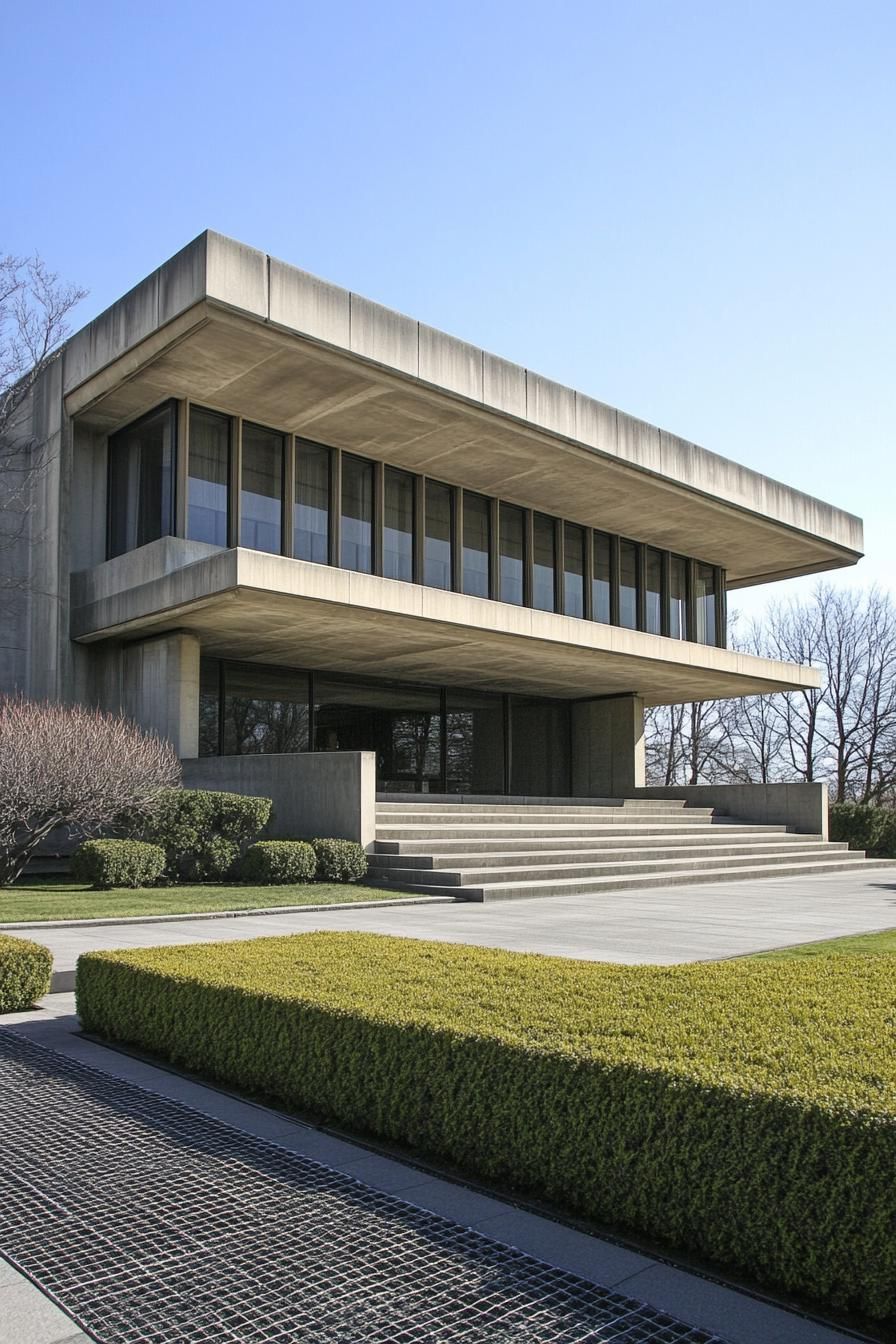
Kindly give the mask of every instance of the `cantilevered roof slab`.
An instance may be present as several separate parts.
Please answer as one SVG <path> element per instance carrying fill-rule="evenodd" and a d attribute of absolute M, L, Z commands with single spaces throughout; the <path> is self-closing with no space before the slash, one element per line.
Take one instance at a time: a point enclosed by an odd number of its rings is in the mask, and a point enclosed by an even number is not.
<path fill-rule="evenodd" d="M 860 519 L 615 409 L 214 233 L 205 233 L 72 339 L 63 354 L 66 411 L 98 429 L 113 430 L 168 397 L 184 398 L 517 503 L 724 566 L 732 588 L 854 564 L 863 550 Z"/>
<path fill-rule="evenodd" d="M 813 669 L 540 611 L 238 548 L 218 551 L 168 538 L 72 577 L 71 635 L 80 642 L 135 639 L 173 629 L 195 631 L 209 656 L 494 690 L 576 698 L 630 692 L 641 694 L 649 705 L 818 687 L 820 675 Z"/>

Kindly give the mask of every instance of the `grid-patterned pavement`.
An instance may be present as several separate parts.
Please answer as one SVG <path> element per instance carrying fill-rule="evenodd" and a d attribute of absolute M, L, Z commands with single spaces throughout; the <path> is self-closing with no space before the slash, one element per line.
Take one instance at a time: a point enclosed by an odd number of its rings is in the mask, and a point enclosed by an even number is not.
<path fill-rule="evenodd" d="M 6 1257 L 60 1304 L 78 1325 L 103 1344 L 421 1344 L 721 1344 L 719 1336 L 694 1328 L 624 1295 L 600 1287 L 313 1161 L 0 1029 L 0 1245 Z"/>

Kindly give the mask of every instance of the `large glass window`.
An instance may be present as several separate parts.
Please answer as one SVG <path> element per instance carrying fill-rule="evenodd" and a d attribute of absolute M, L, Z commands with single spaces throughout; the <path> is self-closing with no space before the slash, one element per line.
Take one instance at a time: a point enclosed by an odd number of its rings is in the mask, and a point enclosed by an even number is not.
<path fill-rule="evenodd" d="M 424 581 L 425 585 L 450 591 L 453 585 L 452 574 L 452 555 L 453 547 L 452 524 L 452 487 L 427 479 L 425 486 Z"/>
<path fill-rule="evenodd" d="M 610 624 L 612 611 L 611 600 L 611 538 L 603 533 L 595 532 L 593 536 L 592 612 L 593 620 Z"/>
<path fill-rule="evenodd" d="M 554 611 L 556 600 L 556 570 L 555 523 L 553 518 L 536 513 L 533 519 L 533 606 L 541 610 Z"/>
<path fill-rule="evenodd" d="M 524 600 L 524 527 L 525 521 L 522 509 L 501 504 L 499 525 L 500 581 L 500 597 L 502 601 L 522 606 Z"/>
<path fill-rule="evenodd" d="M 302 752 L 309 749 L 309 691 L 307 674 L 290 669 L 265 668 L 249 664 L 225 663 L 223 677 L 223 755 Z"/>
<path fill-rule="evenodd" d="M 446 704 L 446 782 L 448 793 L 504 793 L 504 709 L 502 695 L 448 688 Z"/>
<path fill-rule="evenodd" d="M 619 581 L 619 624 L 625 628 L 638 629 L 638 548 L 635 543 L 623 540 L 620 544 Z"/>
<path fill-rule="evenodd" d="M 322 446 L 297 440 L 296 448 L 293 551 L 296 558 L 321 563 L 329 563 L 329 553 L 330 451 Z"/>
<path fill-rule="evenodd" d="M 221 753 L 219 713 L 220 707 L 220 662 L 215 659 L 201 658 L 200 664 L 199 727 L 199 756 L 217 755 Z"/>
<path fill-rule="evenodd" d="M 463 565 L 462 590 L 465 594 L 488 598 L 490 592 L 490 564 L 489 555 L 490 533 L 490 504 L 488 499 L 464 491 L 463 502 Z"/>
<path fill-rule="evenodd" d="M 698 563 L 695 567 L 695 613 L 697 642 L 713 645 L 717 642 L 715 569 L 709 565 Z"/>
<path fill-rule="evenodd" d="M 645 610 L 646 632 L 656 634 L 662 634 L 662 579 L 663 557 L 661 552 L 651 547 L 645 547 Z"/>
<path fill-rule="evenodd" d="M 170 404 L 109 437 L 109 556 L 114 557 L 173 532 L 175 407 Z"/>
<path fill-rule="evenodd" d="M 373 536 L 373 463 L 343 454 L 342 461 L 341 547 L 341 566 L 346 569 L 363 572 L 372 572 L 373 564 L 372 540 Z"/>
<path fill-rule="evenodd" d="M 687 559 L 673 555 L 670 560 L 669 591 L 669 633 L 672 638 L 685 639 L 689 638 L 687 606 Z"/>
<path fill-rule="evenodd" d="M 413 581 L 414 524 L 414 512 L 415 478 L 407 473 L 387 468 L 384 481 L 385 499 L 383 543 L 383 575 L 388 578 Z"/>
<path fill-rule="evenodd" d="M 563 608 L 564 614 L 577 617 L 584 617 L 584 532 L 582 528 L 566 523 L 564 527 L 564 577 Z"/>
<path fill-rule="evenodd" d="M 193 407 L 190 413 L 188 477 L 188 505 L 187 532 L 190 539 L 221 546 L 228 545 L 228 501 L 231 425 L 229 417 Z"/>
<path fill-rule="evenodd" d="M 378 787 L 387 791 L 437 791 L 441 783 L 441 694 L 437 688 L 385 682 L 364 682 L 317 673 L 314 680 L 316 750 L 325 751 L 375 751 Z"/>
<path fill-rule="evenodd" d="M 282 551 L 282 517 L 284 446 L 283 436 L 260 426 L 245 422 L 242 433 L 242 461 L 240 542 L 243 547 L 278 554 Z"/>

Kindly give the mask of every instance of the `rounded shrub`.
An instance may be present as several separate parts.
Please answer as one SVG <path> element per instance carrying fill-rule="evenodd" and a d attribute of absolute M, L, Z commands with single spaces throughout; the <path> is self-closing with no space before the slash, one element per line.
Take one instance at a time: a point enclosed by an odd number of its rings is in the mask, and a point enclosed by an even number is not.
<path fill-rule="evenodd" d="M 72 876 L 78 881 L 88 883 L 95 889 L 106 890 L 118 887 L 136 888 L 155 885 L 164 874 L 166 863 L 165 851 L 157 845 L 139 841 L 110 839 L 86 841 L 76 850 L 71 861 Z"/>
<path fill-rule="evenodd" d="M 248 849 L 240 866 L 240 877 L 245 884 L 280 885 L 307 883 L 313 880 L 316 867 L 315 853 L 311 845 L 304 841 L 281 840 L 257 842 Z"/>
<path fill-rule="evenodd" d="M 852 803 L 831 804 L 830 813 L 830 838 L 834 841 L 847 842 L 852 850 L 864 850 L 869 857 L 880 858 L 896 858 L 896 808 Z"/>
<path fill-rule="evenodd" d="M 162 847 L 165 851 L 167 875 L 174 881 L 219 880 L 229 872 L 245 850 L 257 837 L 269 820 L 272 804 L 268 798 L 197 789 L 170 789 L 163 794 L 150 820 L 143 828 L 142 838 Z"/>
<path fill-rule="evenodd" d="M 24 1011 L 50 990 L 52 967 L 52 956 L 49 949 L 32 941 L 0 934 L 0 1013 Z"/>
<path fill-rule="evenodd" d="M 316 858 L 316 877 L 318 881 L 327 882 L 346 883 L 356 881 L 367 874 L 368 864 L 366 852 L 360 843 L 343 839 L 319 838 L 310 841 Z"/>

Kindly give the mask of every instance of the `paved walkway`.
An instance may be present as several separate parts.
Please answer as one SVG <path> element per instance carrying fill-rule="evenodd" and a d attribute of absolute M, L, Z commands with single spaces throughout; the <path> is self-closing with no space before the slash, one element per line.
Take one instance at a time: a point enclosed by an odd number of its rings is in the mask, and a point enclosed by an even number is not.
<path fill-rule="evenodd" d="M 896 926 L 896 864 L 892 872 L 877 870 L 864 877 L 856 874 L 669 887 L 635 891 L 478 904 L 462 903 L 322 911 L 74 928 L 40 929 L 21 933 L 51 947 L 57 972 L 72 974 L 79 954 L 91 949 L 167 945 L 199 941 L 234 940 L 323 929 L 354 929 L 625 963 L 673 963 L 729 957 L 770 948 Z"/>
<path fill-rule="evenodd" d="M 80 1038 L 70 996 L 54 995 L 42 1010 L 0 1019 L 0 1154 L 0 1244 L 8 1258 L 54 1295 L 57 1306 L 8 1263 L 0 1261 L 0 1344 L 71 1344 L 93 1338 L 104 1344 L 229 1344 L 296 1344 L 416 1344 L 682 1344 L 845 1344 L 850 1335 L 612 1243 L 576 1231 L 230 1096 Z"/>

